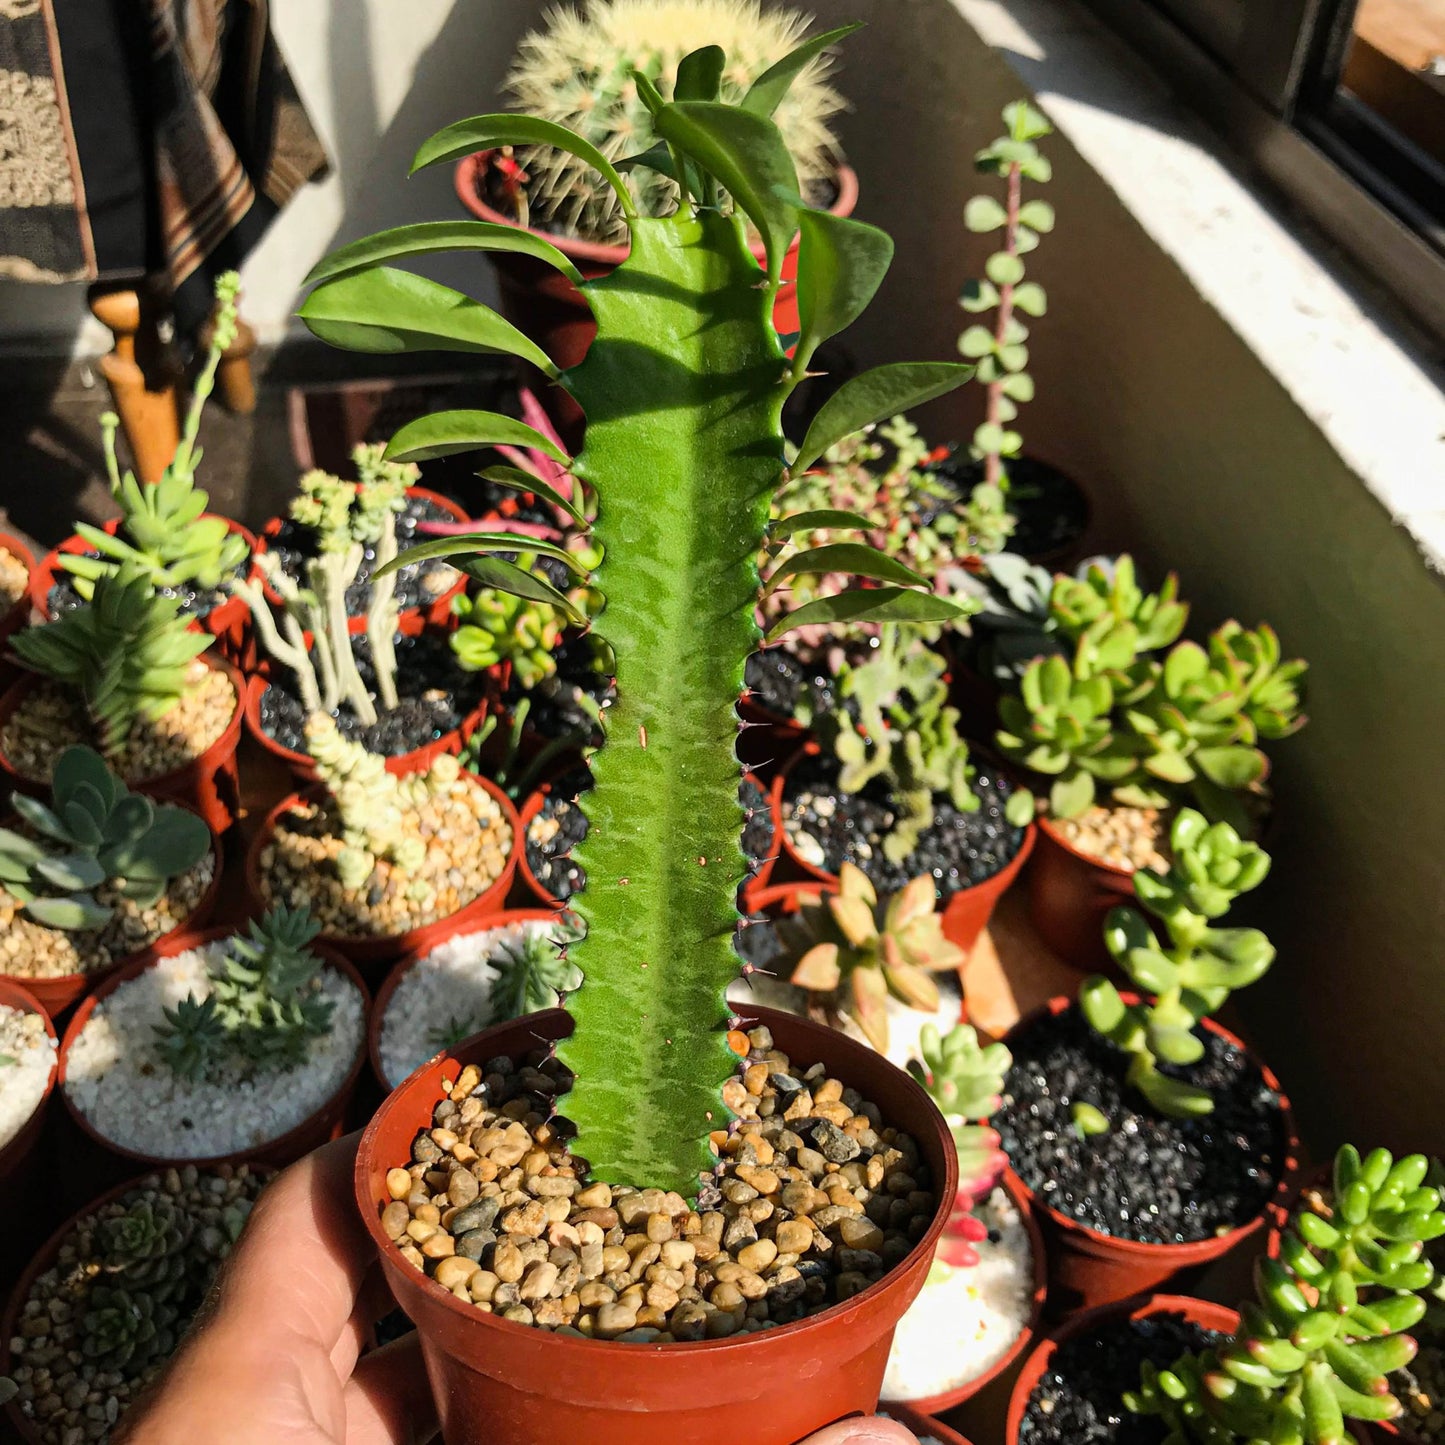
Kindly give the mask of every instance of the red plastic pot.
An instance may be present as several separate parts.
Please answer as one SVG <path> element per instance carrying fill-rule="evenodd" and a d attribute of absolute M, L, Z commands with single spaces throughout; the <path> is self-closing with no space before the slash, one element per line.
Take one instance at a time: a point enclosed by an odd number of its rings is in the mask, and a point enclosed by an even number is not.
<path fill-rule="evenodd" d="M 231 683 L 237 701 L 230 720 L 220 737 L 197 758 L 169 772 L 142 780 L 126 780 L 131 790 L 156 798 L 183 803 L 199 813 L 216 833 L 224 833 L 240 816 L 240 792 L 236 752 L 241 737 L 247 684 L 239 671 L 225 658 L 208 653 L 202 656 L 207 665 L 224 672 Z M 49 783 L 21 773 L 0 752 L 0 774 L 16 792 L 42 797 L 49 793 Z M 0 697 L 0 726 L 41 681 L 37 674 L 26 673 Z"/>
<path fill-rule="evenodd" d="M 880 1412 L 904 1426 L 921 1439 L 930 1437 L 944 1445 L 969 1445 L 969 1441 L 949 1426 L 918 1409 L 905 1404 L 890 1402 L 880 1407 Z"/>
<path fill-rule="evenodd" d="M 407 954 L 426 951 L 462 930 L 464 924 L 500 913 L 508 894 L 517 866 L 520 831 L 519 817 L 510 799 L 490 780 L 468 773 L 464 775 L 486 791 L 499 805 L 503 818 L 512 831 L 512 846 L 501 874 L 480 896 L 449 916 L 394 936 L 380 937 L 323 934 L 319 941 L 375 977 L 369 966 L 388 964 Z M 260 860 L 262 851 L 270 843 L 280 818 L 303 803 L 316 801 L 324 794 L 320 786 L 287 796 L 270 811 L 252 839 L 245 858 L 244 879 L 249 912 L 260 915 L 269 906 L 270 896 L 264 885 Z"/>
<path fill-rule="evenodd" d="M 412 953 L 390 970 L 378 991 L 370 1016 L 368 1032 L 368 1054 L 373 1074 L 384 1092 L 388 1093 L 395 1087 L 384 1071 L 380 1045 L 387 1009 L 396 990 L 404 977 L 432 951 L 430 947 Z M 531 922 L 551 923 L 559 916 L 559 909 L 547 908 L 523 908 L 506 910 L 478 920 L 465 927 L 454 929 L 443 941 Z"/>
<path fill-rule="evenodd" d="M 843 1304 L 806 1320 L 744 1337 L 688 1343 L 626 1345 L 544 1332 L 501 1319 L 462 1303 L 403 1260 L 380 1226 L 387 1168 L 408 1158 L 416 1131 L 428 1125 L 443 1075 L 455 1078 L 458 1067 L 502 1054 L 522 1054 L 570 1032 L 571 1020 L 558 1009 L 489 1029 L 421 1068 L 385 1101 L 362 1137 L 355 1173 L 356 1198 L 397 1301 L 417 1326 L 447 1445 L 530 1445 L 551 1437 L 584 1440 L 590 1445 L 675 1445 L 680 1442 L 746 1439 L 753 1445 L 788 1445 L 846 1415 L 874 1410 L 894 1327 L 923 1284 L 956 1190 L 958 1165 L 945 1123 L 917 1083 L 866 1048 L 831 1030 L 774 1010 L 756 1008 L 748 1016 L 769 1027 L 778 1046 L 795 1059 L 819 1062 L 877 1104 L 885 1117 L 917 1139 L 941 1200 L 928 1230 L 908 1256 L 879 1282 Z"/>
<path fill-rule="evenodd" d="M 424 606 L 415 606 L 402 609 L 400 616 L 404 623 L 441 623 L 451 616 L 451 602 L 466 586 L 466 577 L 459 572 L 456 580 L 446 591 Z M 452 500 L 426 487 L 414 486 L 406 488 L 406 496 L 427 502 L 446 513 L 451 521 L 463 523 L 471 520 L 467 512 Z M 286 519 L 275 516 L 263 524 L 256 541 L 254 552 L 264 552 L 279 534 Z M 284 603 L 264 574 L 256 569 L 266 600 L 274 607 L 280 608 Z"/>
<path fill-rule="evenodd" d="M 70 1052 L 100 1003 L 122 986 L 156 965 L 159 960 L 236 936 L 238 928 L 220 925 L 186 937 L 168 936 L 111 975 L 73 1014 L 61 1044 L 58 1085 L 68 1115 L 83 1136 L 104 1155 L 148 1168 L 193 1165 L 201 1169 L 255 1162 L 280 1167 L 293 1162 L 341 1133 L 341 1123 L 367 1057 L 370 993 L 356 968 L 335 950 L 316 943 L 311 949 L 359 990 L 363 1005 L 362 1038 L 352 1065 L 342 1083 L 318 1109 L 277 1138 L 240 1151 L 201 1158 L 160 1157 L 126 1147 L 99 1132 L 69 1096 L 66 1085 Z"/>
<path fill-rule="evenodd" d="M 212 877 L 188 917 L 174 929 L 147 947 L 123 958 L 100 970 L 45 978 L 0 975 L 0 986 L 16 985 L 32 996 L 52 1019 L 57 1019 L 88 991 L 118 972 L 129 967 L 153 949 L 165 946 L 170 953 L 194 946 L 214 910 L 221 886 L 224 869 L 224 854 L 219 838 L 212 828 L 212 854 L 214 865 Z"/>
<path fill-rule="evenodd" d="M 1072 846 L 1052 820 L 1044 816 L 1038 820 L 1039 837 L 1028 879 L 1030 914 L 1040 938 L 1058 956 L 1086 973 L 1108 968 L 1112 962 L 1103 941 L 1104 920 L 1113 906 L 1134 901 L 1133 870 L 1100 861 Z"/>
<path fill-rule="evenodd" d="M 1249 1055 L 1261 1072 L 1264 1083 L 1278 1097 L 1285 1140 L 1280 1175 L 1272 1194 L 1253 1218 L 1218 1236 L 1183 1243 L 1159 1244 L 1116 1238 L 1087 1227 L 1043 1202 L 1021 1179 L 1021 1186 L 1038 1216 L 1045 1236 L 1050 1269 L 1050 1310 L 1094 1309 L 1150 1292 L 1185 1269 L 1215 1261 L 1267 1226 L 1274 1208 L 1290 1198 L 1299 1172 L 1300 1145 L 1292 1108 L 1275 1075 L 1237 1036 L 1207 1017 L 1201 1027 Z M 1073 998 L 1057 997 L 1017 1022 L 1003 1041 L 1010 1045 L 1044 1017 L 1056 1017 L 1074 1006 Z M 1130 1005 L 1139 1002 L 1138 994 L 1122 993 L 1121 997 Z"/>
<path fill-rule="evenodd" d="M 25 1166 L 33 1152 L 43 1127 L 47 1106 L 57 1080 L 57 1065 L 53 1065 L 45 1090 L 32 1115 L 9 1142 L 0 1147 L 0 1187 L 4 1185 Z M 44 1020 L 46 1032 L 52 1041 L 58 1043 L 56 1031 L 47 1011 L 33 993 L 0 976 L 0 1005 L 25 1012 L 37 1014 Z"/>
<path fill-rule="evenodd" d="M 30 549 L 11 532 L 0 529 L 0 546 L 24 564 L 28 572 L 27 591 L 0 615 L 0 688 L 13 679 L 14 666 L 8 659 L 8 639 L 27 623 L 31 609 L 30 588 L 35 572 L 35 559 Z"/>
<path fill-rule="evenodd" d="M 191 626 L 216 638 L 222 655 L 240 667 L 250 667 L 254 661 L 250 611 L 244 600 L 238 597 L 228 597 L 205 617 L 192 619 Z M 48 620 L 54 620 L 49 605 L 49 595 L 56 582 L 66 575 L 59 562 L 59 554 L 84 555 L 92 550 L 90 544 L 78 534 L 72 534 L 45 556 L 31 574 L 30 601 L 37 614 Z M 257 538 L 238 523 L 223 517 L 229 532 L 242 537 L 253 556 L 258 546 Z M 114 518 L 102 524 L 102 530 L 113 536 L 119 532 L 122 519 Z M 253 561 L 247 575 L 255 581 L 259 575 Z M 213 514 L 204 514 L 205 519 L 213 519 Z"/>
<path fill-rule="evenodd" d="M 1219 1305 L 1183 1296 L 1156 1294 L 1137 1297 L 1107 1306 L 1088 1309 L 1074 1315 L 1041 1343 L 1026 1360 L 1012 1393 L 1007 1420 L 1006 1445 L 1018 1445 L 1020 1427 L 1032 1393 L 1050 1367 L 1055 1353 L 1062 1344 L 1123 1316 L 1135 1321 L 1168 1314 L 1183 1316 L 1189 1322 L 1210 1330 L 1232 1335 L 1239 1326 L 1238 1312 Z"/>

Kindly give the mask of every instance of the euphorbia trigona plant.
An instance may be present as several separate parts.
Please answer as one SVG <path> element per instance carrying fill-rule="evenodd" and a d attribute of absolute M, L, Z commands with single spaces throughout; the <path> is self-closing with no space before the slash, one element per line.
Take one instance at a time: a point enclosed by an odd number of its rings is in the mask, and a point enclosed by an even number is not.
<path fill-rule="evenodd" d="M 457 221 L 411 226 L 353 243 L 322 263 L 301 316 L 321 338 L 360 350 L 448 349 L 509 352 L 539 367 L 578 402 L 587 417 L 586 447 L 573 459 L 521 422 L 485 411 L 443 412 L 407 425 L 390 444 L 393 459 L 416 460 L 502 444 L 538 447 L 597 495 L 592 535 L 603 557 L 594 577 L 606 603 L 595 627 L 616 657 L 617 700 L 606 716 L 607 743 L 591 763 L 596 785 L 581 800 L 590 828 L 576 855 L 588 887 L 570 900 L 588 930 L 571 954 L 585 981 L 568 1002 L 576 1030 L 557 1052 L 577 1077 L 564 1110 L 577 1129 L 575 1149 L 600 1179 L 694 1192 L 700 1173 L 715 1165 L 707 1135 L 727 1120 L 721 1088 L 734 1070 L 725 992 L 739 965 L 731 946 L 741 873 L 736 711 L 746 655 L 757 645 L 758 558 L 768 537 L 867 524 L 834 512 L 768 519 L 775 490 L 845 435 L 958 386 L 972 371 L 959 363 L 890 364 L 849 380 L 818 413 L 789 469 L 780 422 L 782 403 L 807 374 L 819 344 L 856 320 L 882 281 L 894 248 L 881 230 L 801 207 L 792 161 L 771 114 L 819 43 L 814 40 L 761 75 L 738 105 L 717 101 L 724 54 L 712 45 L 684 58 L 670 103 L 637 76 L 660 144 L 631 161 L 677 178 L 683 202 L 671 218 L 640 217 L 618 168 L 576 133 L 536 118 L 495 114 L 455 123 L 421 147 L 417 168 L 504 145 L 551 144 L 592 166 L 617 195 L 631 235 L 630 258 L 611 275 L 589 282 L 543 238 L 508 227 Z M 565 274 L 591 303 L 599 333 L 585 359 L 567 373 L 500 316 L 464 295 L 384 263 L 440 249 L 521 250 Z M 959 611 L 911 569 L 861 543 L 832 542 L 792 565 L 810 573 L 847 570 L 882 584 L 807 603 L 779 621 L 770 636 L 813 621 L 944 621 Z M 461 564 L 484 584 L 568 607 L 555 588 L 495 555 L 516 550 L 514 535 L 477 533 L 412 551 L 467 555 Z M 785 252 L 799 231 L 798 286 L 801 329 L 791 360 L 770 321 Z M 761 270 L 747 248 L 747 222 L 760 234 L 767 259 Z M 517 483 L 546 496 L 534 477 Z"/>

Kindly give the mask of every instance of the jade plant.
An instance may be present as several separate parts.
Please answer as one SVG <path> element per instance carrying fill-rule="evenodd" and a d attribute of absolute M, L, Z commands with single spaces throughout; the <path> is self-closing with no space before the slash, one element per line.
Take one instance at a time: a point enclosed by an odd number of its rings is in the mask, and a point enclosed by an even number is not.
<path fill-rule="evenodd" d="M 1270 856 L 1223 823 L 1208 825 L 1200 813 L 1186 808 L 1176 816 L 1170 834 L 1172 862 L 1168 873 L 1137 869 L 1132 879 L 1138 904 L 1161 924 L 1168 942 L 1160 942 L 1143 911 L 1125 906 L 1112 909 L 1105 923 L 1105 941 L 1112 956 L 1133 983 L 1153 1000 L 1126 1005 L 1112 981 L 1094 975 L 1081 986 L 1079 1004 L 1090 1025 L 1129 1055 L 1127 1079 L 1160 1112 L 1176 1118 L 1212 1113 L 1213 1103 L 1207 1092 L 1160 1070 L 1160 1064 L 1187 1066 L 1203 1058 L 1205 1046 L 1195 1029 L 1206 1014 L 1219 1010 L 1231 993 L 1257 982 L 1271 966 L 1276 950 L 1258 929 L 1214 927 L 1240 895 L 1257 887 L 1269 872 Z M 1109 1126 L 1098 1109 L 1086 1103 L 1075 1111 L 1075 1125 L 1087 1134 Z"/>
<path fill-rule="evenodd" d="M 191 628 L 180 612 L 180 600 L 156 591 L 148 575 L 128 562 L 116 573 L 98 578 L 92 601 L 46 624 L 26 629 L 12 638 L 12 649 L 27 667 L 79 693 L 102 753 L 113 760 L 123 753 L 141 722 L 161 718 L 176 708 L 187 690 L 192 662 L 213 643 L 213 637 Z"/>
<path fill-rule="evenodd" d="M 977 362 L 977 378 L 986 392 L 986 414 L 972 437 L 972 454 L 983 463 L 983 483 L 1006 494 L 1008 483 L 1007 463 L 1021 454 L 1022 437 L 1014 425 L 1021 405 L 1034 399 L 1035 385 L 1027 370 L 1029 328 L 1021 318 L 1045 315 L 1047 301 L 1043 286 L 1029 279 L 1023 256 L 1037 248 L 1040 235 L 1054 229 L 1054 210 L 1044 199 L 1024 199 L 1024 182 L 1045 183 L 1052 178 L 1051 164 L 1034 143 L 1053 131 L 1045 117 L 1023 100 L 1006 105 L 1002 114 L 1007 131 L 974 157 L 977 170 L 1003 180 L 1003 200 L 991 194 L 975 195 L 966 205 L 963 218 L 969 231 L 982 234 L 1001 233 L 999 248 L 985 261 L 984 277 L 967 284 L 959 299 L 964 311 L 977 315 L 994 312 L 992 327 L 978 320 L 959 336 L 959 352 Z"/>
<path fill-rule="evenodd" d="M 123 511 L 117 535 L 85 523 L 77 524 L 77 532 L 99 556 L 60 553 L 60 565 L 72 575 L 75 591 L 88 600 L 98 579 L 127 564 L 145 574 L 154 588 L 178 589 L 189 585 L 211 591 L 245 562 L 249 551 L 244 537 L 231 531 L 223 518 L 205 515 L 210 497 L 194 483 L 203 455 L 196 443 L 202 411 L 213 390 L 220 359 L 236 337 L 239 276 L 232 271 L 218 277 L 215 288 L 217 306 L 209 350 L 193 388 L 191 402 L 177 450 L 158 483 L 143 486 L 130 471 L 120 472 L 114 445 L 120 418 L 108 412 L 101 417 L 104 452 L 112 495 Z"/>
<path fill-rule="evenodd" d="M 185 809 L 129 792 L 96 752 L 81 745 L 63 751 L 54 767 L 49 805 L 17 792 L 11 803 L 30 833 L 0 827 L 0 887 L 23 905 L 26 915 L 44 926 L 72 931 L 102 927 L 113 915 L 114 907 L 97 899 L 94 892 L 103 885 L 142 908 L 154 907 L 171 881 L 199 864 L 211 849 L 211 834 L 202 819 Z"/>
<path fill-rule="evenodd" d="M 588 282 L 544 239 L 481 223 L 413 226 L 354 243 L 321 263 L 300 315 L 320 337 L 363 350 L 437 347 L 509 352 L 534 364 L 575 399 L 588 419 L 583 451 L 554 455 L 597 496 L 595 583 L 606 602 L 594 626 L 614 654 L 618 698 L 604 714 L 605 744 L 591 761 L 596 785 L 579 800 L 590 827 L 575 856 L 589 883 L 573 900 L 587 934 L 570 952 L 584 979 L 567 1003 L 576 1027 L 557 1055 L 576 1077 L 565 1111 L 577 1130 L 575 1148 L 600 1179 L 692 1191 L 715 1163 L 707 1136 L 727 1115 L 721 1088 L 733 1071 L 725 990 L 738 965 L 731 946 L 743 869 L 736 710 L 746 655 L 759 641 L 755 612 L 770 503 L 786 473 L 800 474 L 842 437 L 958 386 L 972 371 L 959 363 L 896 363 L 848 379 L 816 415 L 789 469 L 780 424 L 782 402 L 809 372 L 820 344 L 858 317 L 884 277 L 893 246 L 880 230 L 801 206 L 795 166 L 771 113 L 818 47 L 812 41 L 773 67 L 736 106 L 717 99 L 726 57 L 711 46 L 686 59 L 686 98 L 667 101 L 644 76 L 635 80 L 666 151 L 649 159 L 680 177 L 680 208 L 671 218 L 644 217 L 617 169 L 590 141 L 552 122 L 498 113 L 453 124 L 421 147 L 418 168 L 508 144 L 552 144 L 593 168 L 615 195 L 632 241 L 628 259 L 609 275 Z M 438 247 L 522 248 L 575 281 L 596 316 L 599 334 L 582 362 L 566 372 L 498 315 L 466 296 L 384 263 Z M 836 543 L 799 558 L 799 571 L 853 570 L 885 584 L 811 601 L 773 624 L 771 638 L 806 622 L 947 621 L 960 609 L 925 590 L 917 574 L 861 543 Z M 552 446 L 510 417 L 475 411 L 443 413 L 408 424 L 393 438 L 388 455 L 408 461 L 502 443 Z M 516 537 L 481 534 L 450 542 L 492 584 L 535 597 L 539 580 L 496 555 L 515 551 Z M 801 330 L 791 360 L 771 323 L 784 256 L 797 233 Z M 762 267 L 747 248 L 747 220 L 762 238 Z M 816 523 L 794 515 L 777 526 L 794 534 Z"/>
<path fill-rule="evenodd" d="M 1161 1419 L 1169 1431 L 1165 1445 L 1229 1445 L 1267 1441 L 1272 1445 L 1342 1445 L 1359 1440 L 1346 1421 L 1388 1421 L 1400 1416 L 1403 1407 L 1390 1390 L 1390 1375 L 1411 1363 L 1417 1344 L 1407 1332 L 1421 1322 L 1436 1271 L 1424 1255 L 1426 1243 L 1445 1235 L 1440 1192 L 1425 1182 L 1429 1163 L 1423 1154 L 1395 1159 L 1381 1148 L 1362 1158 L 1352 1146 L 1344 1146 L 1334 1160 L 1334 1208 L 1328 1220 L 1304 1206 L 1297 1208 L 1276 1258 L 1260 1258 L 1255 1265 L 1255 1299 L 1241 1306 L 1241 1325 L 1232 1338 L 1215 1348 L 1185 1356 L 1166 1370 L 1145 1364 L 1139 1389 L 1125 1396 L 1128 1409 Z"/>

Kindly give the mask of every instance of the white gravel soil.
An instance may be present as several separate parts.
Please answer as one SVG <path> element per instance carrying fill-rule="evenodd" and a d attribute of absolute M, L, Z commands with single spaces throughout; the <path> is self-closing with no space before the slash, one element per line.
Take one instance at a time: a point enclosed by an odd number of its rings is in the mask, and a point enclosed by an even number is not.
<path fill-rule="evenodd" d="M 501 944 L 551 929 L 551 923 L 532 921 L 458 935 L 436 947 L 408 968 L 389 999 L 379 1029 L 379 1052 L 385 1083 L 392 1089 L 451 1042 L 444 1036 L 459 1027 L 461 1038 L 480 1031 L 492 1021 L 491 991 L 498 974 L 491 961 Z"/>
<path fill-rule="evenodd" d="M 31 1118 L 42 1099 L 56 1065 L 56 1044 L 49 1038 L 41 1014 L 0 1004 L 0 1061 L 0 1079 L 0 1149 L 10 1143 Z"/>
<path fill-rule="evenodd" d="M 65 1084 L 67 1098 L 102 1136 L 120 1146 L 158 1159 L 179 1160 L 219 1157 L 260 1147 L 287 1133 L 327 1102 L 342 1084 L 366 1042 L 363 997 L 347 977 L 326 966 L 319 973 L 321 993 L 335 1003 L 330 1032 L 313 1040 L 308 1060 L 294 1069 L 244 1073 L 229 1065 L 215 1076 L 192 1081 L 177 1078 L 156 1053 L 154 1028 L 164 1022 L 162 1011 L 186 997 L 205 998 L 210 992 L 209 962 L 220 960 L 226 942 L 221 941 L 163 959 L 111 993 L 98 1006 L 69 1050 Z"/>
<path fill-rule="evenodd" d="M 1003 1189 L 996 1189 L 976 1212 L 990 1231 L 988 1239 L 976 1245 L 980 1263 L 970 1268 L 954 1268 L 936 1259 L 923 1288 L 896 1328 L 882 1391 L 883 1398 L 904 1401 L 925 1399 L 962 1387 L 986 1372 L 1005 1355 L 1028 1323 L 1033 1285 L 1032 1243 L 1019 1210 Z"/>

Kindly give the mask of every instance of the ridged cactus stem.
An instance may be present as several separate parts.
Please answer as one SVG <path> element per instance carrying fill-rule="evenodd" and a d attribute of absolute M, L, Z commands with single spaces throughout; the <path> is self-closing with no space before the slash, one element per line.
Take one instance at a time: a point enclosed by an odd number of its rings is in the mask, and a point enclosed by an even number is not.
<path fill-rule="evenodd" d="M 383 708 L 389 711 L 397 706 L 395 636 L 399 613 L 395 600 L 396 572 L 390 572 L 372 580 L 372 593 L 367 615 L 367 630 L 378 698 Z M 397 555 L 395 531 L 395 514 L 388 510 L 381 520 L 381 533 L 377 543 L 374 571 L 379 571 Z"/>

